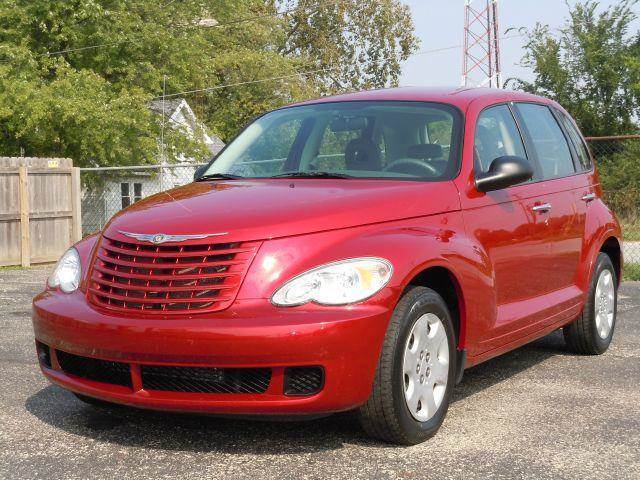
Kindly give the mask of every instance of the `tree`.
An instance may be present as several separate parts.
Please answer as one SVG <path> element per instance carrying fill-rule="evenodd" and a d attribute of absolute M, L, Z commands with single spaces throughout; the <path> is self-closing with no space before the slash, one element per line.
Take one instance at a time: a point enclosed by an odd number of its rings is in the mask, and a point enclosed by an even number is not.
<path fill-rule="evenodd" d="M 278 0 L 16 0 L 0 3 L 0 155 L 52 155 L 73 157 L 77 165 L 119 165 L 149 163 L 157 159 L 160 123 L 147 108 L 150 100 L 165 95 L 186 97 L 200 117 L 214 133 L 227 140 L 255 115 L 287 103 L 346 88 L 392 85 L 397 83 L 401 61 L 418 47 L 408 10 L 396 0 L 372 0 L 364 3 L 353 0 L 300 1 Z M 167 152 L 186 152 L 200 158 L 206 155 L 202 144 L 188 140 L 181 132 L 167 130 Z M 221 88 L 228 84 L 235 84 L 234 88 Z"/>
<path fill-rule="evenodd" d="M 409 7 L 402 5 L 396 0 L 363 1 L 359 0 L 286 0 L 285 5 L 293 12 L 285 18 L 285 42 L 279 50 L 286 55 L 301 55 L 308 58 L 314 67 L 330 69 L 320 76 L 329 90 L 348 88 L 354 89 L 379 88 L 396 84 L 400 70 L 400 61 L 406 59 L 415 49 L 417 40 L 413 33 L 413 25 Z"/>
<path fill-rule="evenodd" d="M 550 97 L 558 101 L 575 117 L 585 134 L 593 136 L 634 133 L 638 131 L 637 119 L 640 113 L 640 34 L 630 35 L 631 23 L 637 18 L 634 8 L 639 0 L 624 0 L 601 11 L 599 3 L 593 0 L 577 3 L 570 11 L 568 20 L 557 36 L 552 35 L 549 26 L 538 24 L 529 32 L 523 64 L 534 71 L 535 79 L 531 82 L 516 79 L 515 86 L 526 91 Z"/>

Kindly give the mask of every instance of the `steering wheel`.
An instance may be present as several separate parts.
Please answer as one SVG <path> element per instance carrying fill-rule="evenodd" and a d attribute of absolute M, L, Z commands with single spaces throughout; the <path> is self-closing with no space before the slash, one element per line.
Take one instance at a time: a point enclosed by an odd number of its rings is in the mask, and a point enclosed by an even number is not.
<path fill-rule="evenodd" d="M 428 171 L 430 175 L 437 176 L 438 174 L 436 168 L 422 161 L 415 159 L 399 159 L 392 162 L 388 165 L 383 168 L 383 171 L 398 171 L 393 169 L 400 165 L 408 165 L 418 167 Z M 403 173 L 402 171 L 397 173 Z"/>

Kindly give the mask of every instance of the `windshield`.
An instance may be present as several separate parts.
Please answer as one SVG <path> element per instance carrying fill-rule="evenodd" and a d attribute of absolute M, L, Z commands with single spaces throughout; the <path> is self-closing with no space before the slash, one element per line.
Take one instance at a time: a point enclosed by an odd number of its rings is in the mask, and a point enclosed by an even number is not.
<path fill-rule="evenodd" d="M 438 181 L 452 179 L 458 171 L 461 122 L 460 113 L 451 106 L 433 103 L 384 101 L 380 102 L 344 102 L 304 105 L 273 111 L 259 118 L 241 133 L 214 161 L 205 172 L 205 176 L 228 175 L 252 178 L 279 177 L 350 178 L 396 178 Z"/>

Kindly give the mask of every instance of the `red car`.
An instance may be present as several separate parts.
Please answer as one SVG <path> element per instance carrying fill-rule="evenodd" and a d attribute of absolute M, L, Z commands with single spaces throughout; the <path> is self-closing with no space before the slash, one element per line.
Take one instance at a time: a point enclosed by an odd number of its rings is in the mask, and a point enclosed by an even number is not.
<path fill-rule="evenodd" d="M 415 444 L 432 436 L 443 422 L 454 387 L 466 369 L 563 327 L 567 347 L 580 354 L 601 354 L 609 347 L 615 327 L 617 289 L 622 269 L 619 223 L 604 202 L 591 155 L 573 120 L 561 106 L 547 99 L 523 93 L 489 89 L 445 90 L 402 88 L 329 97 L 272 111 L 257 119 L 204 168 L 193 183 L 143 200 L 115 215 L 103 231 L 85 238 L 62 256 L 44 291 L 34 299 L 33 321 L 40 364 L 46 377 L 89 403 L 96 400 L 160 410 L 222 414 L 319 415 L 355 409 L 367 433 L 392 443 Z"/>

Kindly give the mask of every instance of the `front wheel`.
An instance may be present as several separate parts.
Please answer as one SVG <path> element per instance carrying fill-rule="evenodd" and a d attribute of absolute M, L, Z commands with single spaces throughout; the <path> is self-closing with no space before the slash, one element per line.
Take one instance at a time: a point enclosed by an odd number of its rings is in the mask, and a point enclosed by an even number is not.
<path fill-rule="evenodd" d="M 615 270 L 609 256 L 601 252 L 597 259 L 586 302 L 582 313 L 575 321 L 563 329 L 565 341 L 569 349 L 574 352 L 587 355 L 596 355 L 604 353 L 608 348 L 611 342 L 615 327 L 617 304 L 617 280 Z"/>
<path fill-rule="evenodd" d="M 395 309 L 387 331 L 378 364 L 370 398 L 358 411 L 361 424 L 366 432 L 372 436 L 391 443 L 411 445 L 422 442 L 434 435 L 440 427 L 448 409 L 455 380 L 456 362 L 456 348 L 455 335 L 450 313 L 443 299 L 433 290 L 423 287 L 413 287 L 404 294 Z"/>

